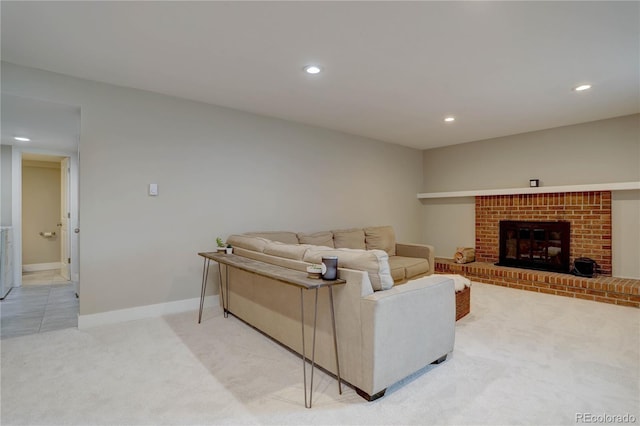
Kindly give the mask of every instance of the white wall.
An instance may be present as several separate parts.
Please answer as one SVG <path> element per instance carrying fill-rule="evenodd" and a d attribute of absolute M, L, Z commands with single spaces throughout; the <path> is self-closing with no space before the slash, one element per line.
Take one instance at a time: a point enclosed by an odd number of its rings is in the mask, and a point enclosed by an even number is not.
<path fill-rule="evenodd" d="M 538 178 L 544 186 L 640 181 L 640 114 L 611 119 L 428 150 L 423 151 L 424 177 L 422 192 L 461 191 L 466 190 L 527 187 L 530 178 Z M 455 247 L 475 243 L 475 213 L 473 196 L 458 199 L 422 200 L 423 241 L 436 245 L 436 255 L 443 257 L 453 257 Z M 639 191 L 614 192 L 612 202 L 613 225 L 612 230 L 613 276 L 640 278 L 640 235 L 638 229 L 640 221 L 640 200 Z"/>
<path fill-rule="evenodd" d="M 82 80 L 38 70 L 2 63 L 2 91 L 10 94 L 80 106 L 82 110 L 80 151 L 80 315 L 86 315 L 199 297 L 202 262 L 196 253 L 214 248 L 215 237 L 253 230 L 290 230 L 309 231 L 381 224 L 393 225 L 400 240 L 410 242 L 420 241 L 420 203 L 415 196 L 421 190 L 422 162 L 420 151 L 327 130 L 142 91 Z M 147 196 L 148 183 L 159 183 L 159 197 Z"/>
<path fill-rule="evenodd" d="M 613 275 L 617 277 L 626 278 L 640 278 L 640 252 L 637 247 L 640 243 L 640 191 L 617 191 L 612 193 L 612 261 Z"/>
<path fill-rule="evenodd" d="M 423 151 L 424 161 L 424 171 L 423 192 L 458 191 L 463 190 L 528 187 L 530 177 L 540 179 L 542 186 L 640 181 L 640 114 L 627 116 L 491 139 Z"/>
<path fill-rule="evenodd" d="M 426 199 L 422 200 L 423 223 L 422 234 L 422 241 L 435 246 L 437 257 L 453 258 L 457 247 L 475 247 L 475 197 L 460 197 L 458 198 Z"/>
<path fill-rule="evenodd" d="M 10 226 L 12 223 L 11 219 L 12 193 L 12 146 L 8 145 L 0 145 L 0 226 Z"/>

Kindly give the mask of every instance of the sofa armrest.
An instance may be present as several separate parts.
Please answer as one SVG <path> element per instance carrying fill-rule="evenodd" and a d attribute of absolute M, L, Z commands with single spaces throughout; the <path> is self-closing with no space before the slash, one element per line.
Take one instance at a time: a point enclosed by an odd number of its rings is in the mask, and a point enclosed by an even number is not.
<path fill-rule="evenodd" d="M 456 313 L 454 283 L 452 278 L 434 275 L 383 291 L 379 291 L 361 299 L 361 322 L 363 341 L 363 369 L 366 392 L 372 395 L 448 354 L 453 350 L 455 337 L 455 319 Z"/>
<path fill-rule="evenodd" d="M 396 255 L 400 256 L 407 257 L 423 258 L 428 260 L 429 264 L 429 274 L 433 273 L 435 269 L 435 250 L 434 246 L 430 245 L 420 244 L 414 244 L 396 243 Z"/>

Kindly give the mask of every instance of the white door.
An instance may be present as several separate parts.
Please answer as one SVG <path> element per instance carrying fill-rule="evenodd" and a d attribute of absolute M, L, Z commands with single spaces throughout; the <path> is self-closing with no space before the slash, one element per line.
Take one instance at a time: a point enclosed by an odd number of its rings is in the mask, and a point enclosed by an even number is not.
<path fill-rule="evenodd" d="M 69 158 L 64 158 L 61 162 L 61 197 L 60 220 L 58 224 L 60 236 L 61 250 L 61 274 L 65 279 L 70 280 L 70 255 L 69 232 L 70 211 L 69 206 Z"/>

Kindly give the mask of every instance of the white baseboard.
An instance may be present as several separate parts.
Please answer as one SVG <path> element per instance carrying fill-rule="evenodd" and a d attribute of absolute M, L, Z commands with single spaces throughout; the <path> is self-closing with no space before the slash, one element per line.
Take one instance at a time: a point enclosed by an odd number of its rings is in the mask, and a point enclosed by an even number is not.
<path fill-rule="evenodd" d="M 22 264 L 22 272 L 32 272 L 48 270 L 61 269 L 62 265 L 61 262 L 54 262 L 50 263 L 30 264 Z"/>
<path fill-rule="evenodd" d="M 85 329 L 98 326 L 155 317 L 199 309 L 200 298 L 194 298 L 177 301 L 118 310 L 95 314 L 83 315 L 78 315 L 78 329 Z M 219 306 L 219 295 L 205 296 L 204 307 Z M 197 322 L 197 313 L 193 320 Z"/>

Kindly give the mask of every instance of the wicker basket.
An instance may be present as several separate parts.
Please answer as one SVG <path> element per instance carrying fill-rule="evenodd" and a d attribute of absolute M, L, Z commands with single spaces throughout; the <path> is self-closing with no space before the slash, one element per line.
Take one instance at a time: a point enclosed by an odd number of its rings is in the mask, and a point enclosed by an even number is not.
<path fill-rule="evenodd" d="M 463 290 L 455 293 L 456 299 L 456 321 L 460 319 L 469 314 L 470 310 L 470 292 L 471 288 L 466 286 Z"/>

